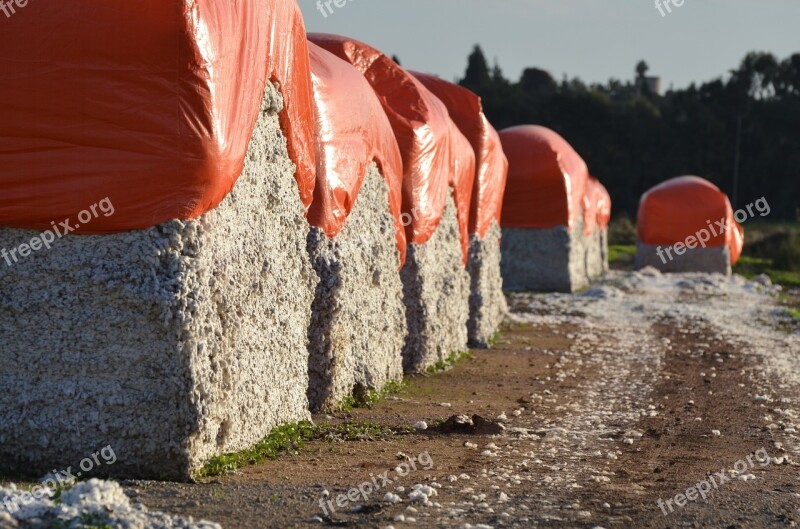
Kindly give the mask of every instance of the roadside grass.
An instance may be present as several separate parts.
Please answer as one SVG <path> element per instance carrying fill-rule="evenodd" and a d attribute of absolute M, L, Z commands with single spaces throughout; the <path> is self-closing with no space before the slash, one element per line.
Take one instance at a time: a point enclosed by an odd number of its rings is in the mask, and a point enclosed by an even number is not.
<path fill-rule="evenodd" d="M 298 455 L 306 443 L 312 441 L 329 441 L 334 442 L 384 439 L 394 435 L 415 432 L 410 426 L 396 427 L 391 428 L 372 421 L 348 422 L 333 424 L 327 423 L 316 425 L 308 421 L 283 425 L 273 429 L 271 433 L 251 448 L 214 457 L 207 461 L 203 467 L 194 473 L 195 479 L 204 479 L 231 473 L 247 466 L 261 463 L 267 460 L 273 460 L 285 455 Z M 339 411 L 347 412 L 355 408 L 370 408 L 388 396 L 414 390 L 407 381 L 392 381 L 380 390 L 372 390 L 359 394 L 359 392 L 345 400 Z M 446 360 L 438 362 L 427 369 L 425 374 L 433 374 L 446 370 L 459 363 L 475 357 L 470 351 L 453 352 Z"/>
<path fill-rule="evenodd" d="M 212 458 L 199 470 L 195 474 L 195 479 L 212 477 L 234 472 L 243 467 L 260 463 L 268 459 L 274 459 L 283 454 L 287 453 L 296 455 L 302 447 L 305 441 L 314 438 L 316 427 L 308 421 L 304 421 L 297 423 L 284 425 L 274 428 L 270 434 L 251 448 L 238 452 L 220 455 Z"/>
<path fill-rule="evenodd" d="M 426 370 L 426 374 L 434 374 L 448 370 L 459 363 L 474 358 L 474 354 L 469 351 L 462 351 L 460 352 L 454 352 L 449 355 L 448 358 L 442 361 L 441 360 L 430 366 Z"/>
<path fill-rule="evenodd" d="M 347 396 L 336 410 L 342 412 L 347 412 L 357 408 L 371 408 L 376 404 L 391 395 L 397 394 L 407 390 L 410 385 L 404 381 L 390 381 L 380 390 L 357 391 L 352 395 Z"/>
<path fill-rule="evenodd" d="M 636 252 L 636 245 L 609 245 L 609 265 L 615 269 L 631 269 L 634 263 Z"/>
<path fill-rule="evenodd" d="M 780 302 L 785 305 L 787 315 L 794 320 L 800 320 L 800 263 L 800 223 L 754 223 L 746 228 L 746 242 L 743 255 L 740 260 L 734 267 L 734 272 L 748 278 L 764 274 L 769 277 L 773 284 L 781 285 L 784 289 L 779 298 Z"/>
<path fill-rule="evenodd" d="M 261 463 L 267 460 L 273 460 L 285 455 L 298 455 L 303 448 L 306 442 L 322 440 L 335 442 L 383 439 L 399 433 L 411 433 L 411 428 L 390 428 L 371 421 L 351 422 L 334 425 L 329 423 L 317 425 L 307 421 L 284 425 L 274 428 L 270 434 L 251 448 L 214 457 L 207 461 L 205 465 L 194 474 L 195 479 L 209 478 L 232 473 L 244 467 Z"/>
<path fill-rule="evenodd" d="M 487 341 L 487 345 L 488 345 L 490 349 L 495 347 L 497 344 L 502 332 L 501 330 L 497 330 Z"/>
<path fill-rule="evenodd" d="M 787 270 L 781 270 L 773 268 L 773 259 L 752 257 L 744 255 L 734 267 L 734 272 L 750 279 L 759 275 L 765 274 L 770 278 L 772 282 L 790 288 L 800 288 L 800 272 L 795 272 Z"/>

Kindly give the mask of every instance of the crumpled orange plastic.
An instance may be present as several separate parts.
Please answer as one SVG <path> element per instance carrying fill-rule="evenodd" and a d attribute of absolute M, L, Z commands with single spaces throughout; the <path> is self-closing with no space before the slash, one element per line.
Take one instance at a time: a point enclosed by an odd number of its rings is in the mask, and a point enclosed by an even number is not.
<path fill-rule="evenodd" d="M 587 236 L 592 234 L 596 228 L 604 229 L 608 227 L 611 215 L 611 199 L 609 193 L 596 177 L 590 176 L 587 185 L 586 195 L 584 201 L 584 221 L 585 233 Z"/>
<path fill-rule="evenodd" d="M 313 200 L 309 209 L 308 220 L 311 225 L 321 228 L 329 238 L 339 234 L 356 201 L 369 165 L 375 160 L 389 187 L 389 208 L 395 219 L 397 246 L 401 256 L 401 262 L 405 261 L 406 244 L 405 231 L 401 220 L 402 180 L 403 172 L 401 154 L 391 126 L 380 102 L 364 76 L 353 66 L 309 41 L 312 81 L 315 105 L 317 177 Z M 377 236 L 365 232 L 364 236 Z"/>
<path fill-rule="evenodd" d="M 456 160 L 463 149 L 458 146 L 460 134 L 450 118 L 445 106 L 418 81 L 389 57 L 367 44 L 342 36 L 326 34 L 310 34 L 308 39 L 356 67 L 365 77 L 379 98 L 392 126 L 400 148 L 404 168 L 402 208 L 408 243 L 425 244 L 434 233 L 441 221 L 450 184 L 460 180 L 452 172 L 464 164 Z M 471 183 L 461 181 L 457 186 L 465 186 L 467 191 L 456 188 L 453 195 L 462 214 L 459 220 L 465 223 L 469 218 L 462 211 L 469 211 L 469 203 L 465 204 L 462 197 L 471 195 Z M 468 248 L 468 240 L 462 239 L 462 248 Z M 462 233 L 468 233 L 468 225 L 461 227 Z"/>
<path fill-rule="evenodd" d="M 472 192 L 469 227 L 469 232 L 483 238 L 491 226 L 492 222 L 500 223 L 504 193 L 508 171 L 508 161 L 503 151 L 497 131 L 492 127 L 484 113 L 480 97 L 467 89 L 434 76 L 413 72 L 411 73 L 445 104 L 452 119 L 470 142 L 476 158 L 476 174 Z"/>
<path fill-rule="evenodd" d="M 596 180 L 596 185 L 599 186 L 599 199 L 597 207 L 597 221 L 601 229 L 605 229 L 609 226 L 612 214 L 612 199 L 606 187 L 600 182 Z"/>
<path fill-rule="evenodd" d="M 466 266 L 468 262 L 469 252 L 469 224 L 474 183 L 476 178 L 476 163 L 475 154 L 469 141 L 461 132 L 454 122 L 450 119 L 451 143 L 453 151 L 454 168 L 450 173 L 449 185 L 453 190 L 454 200 L 458 222 L 462 254 L 462 262 Z"/>
<path fill-rule="evenodd" d="M 315 174 L 312 97 L 304 23 L 295 0 L 252 0 L 245 2 L 206 0 L 73 0 L 60 2 L 31 2 L 0 25 L 0 225 L 36 229 L 50 229 L 51 222 L 70 218 L 107 196 L 115 206 L 115 214 L 94 219 L 74 233 L 105 233 L 147 228 L 167 220 L 194 218 L 216 207 L 233 187 L 241 173 L 268 79 L 279 83 L 285 106 L 279 117 L 292 159 L 297 166 L 296 180 L 304 205 L 311 203 Z"/>

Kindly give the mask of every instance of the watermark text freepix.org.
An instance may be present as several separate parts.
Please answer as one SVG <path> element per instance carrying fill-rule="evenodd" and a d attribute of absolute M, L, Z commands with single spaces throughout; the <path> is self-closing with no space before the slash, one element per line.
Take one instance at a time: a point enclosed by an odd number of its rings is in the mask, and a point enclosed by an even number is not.
<path fill-rule="evenodd" d="M 664 264 L 674 259 L 673 252 L 678 256 L 684 255 L 688 249 L 695 249 L 699 246 L 703 248 L 707 248 L 707 243 L 714 237 L 720 236 L 731 230 L 736 230 L 737 228 L 729 222 L 726 217 L 716 221 L 708 220 L 707 225 L 692 236 L 687 237 L 684 242 L 680 242 L 668 247 L 657 246 L 656 253 Z M 734 212 L 734 219 L 740 224 L 745 222 L 750 218 L 755 217 L 755 210 L 762 217 L 768 216 L 772 211 L 765 197 L 763 197 L 750 204 L 745 207 Z"/>
<path fill-rule="evenodd" d="M 18 511 L 20 507 L 42 499 L 46 496 L 51 499 L 58 490 L 72 486 L 82 476 L 103 465 L 112 465 L 117 461 L 117 457 L 111 445 L 108 445 L 81 460 L 78 466 L 80 470 L 74 469 L 70 466 L 60 471 L 54 470 L 43 480 L 29 491 L 22 492 L 12 497 L 6 497 L 1 505 L 8 512 L 13 514 Z"/>
<path fill-rule="evenodd" d="M 20 9 L 26 7 L 29 3 L 30 0 L 0 0 L 0 12 L 4 13 L 6 18 L 10 18 L 12 15 L 16 14 L 18 8 Z"/>
<path fill-rule="evenodd" d="M 344 509 L 350 502 L 355 502 L 361 499 L 365 502 L 369 501 L 370 495 L 378 492 L 383 488 L 392 484 L 407 476 L 413 471 L 418 470 L 417 463 L 425 470 L 431 470 L 434 466 L 434 462 L 429 453 L 426 451 L 416 457 L 402 463 L 395 468 L 396 477 L 393 478 L 389 476 L 390 471 L 387 471 L 377 476 L 371 474 L 371 480 L 364 482 L 357 487 L 353 487 L 345 494 L 339 494 L 335 499 L 328 499 L 324 498 L 320 499 L 319 505 L 327 517 L 336 512 L 334 505 L 340 509 Z"/>
<path fill-rule="evenodd" d="M 768 466 L 773 460 L 763 447 L 743 459 L 735 463 L 732 470 L 723 469 L 710 475 L 704 480 L 689 488 L 683 493 L 678 494 L 672 498 L 666 500 L 660 499 L 656 502 L 665 517 L 674 511 L 673 502 L 676 507 L 684 508 L 689 501 L 697 501 L 699 497 L 703 500 L 722 485 L 733 480 L 738 476 L 742 476 L 757 463 L 762 467 Z"/>
<path fill-rule="evenodd" d="M 87 224 L 102 214 L 107 218 L 115 213 L 115 209 L 110 199 L 106 197 L 97 203 L 82 211 L 77 216 L 79 223 L 72 224 L 69 218 L 56 224 L 55 220 L 51 223 L 52 229 L 43 232 L 29 241 L 9 250 L 5 248 L 0 250 L 0 254 L 9 268 L 21 258 L 27 257 L 33 252 L 39 251 L 43 248 L 49 249 L 55 241 Z"/>
<path fill-rule="evenodd" d="M 655 0 L 655 6 L 663 18 L 668 15 L 666 14 L 671 14 L 673 5 L 676 8 L 684 6 L 685 0 Z"/>
<path fill-rule="evenodd" d="M 348 2 L 352 2 L 354 0 L 317 0 L 317 8 L 322 14 L 324 18 L 326 18 L 334 13 L 332 5 L 340 9 L 346 6 Z"/>

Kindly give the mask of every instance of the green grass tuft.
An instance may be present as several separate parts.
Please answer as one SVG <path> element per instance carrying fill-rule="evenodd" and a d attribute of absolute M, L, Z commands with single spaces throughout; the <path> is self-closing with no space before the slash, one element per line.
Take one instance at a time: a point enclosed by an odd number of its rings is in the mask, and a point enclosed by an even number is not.
<path fill-rule="evenodd" d="M 400 393 L 408 389 L 409 385 L 404 381 L 389 381 L 381 390 L 371 390 L 364 392 L 357 392 L 353 395 L 349 395 L 343 399 L 337 410 L 341 412 L 348 412 L 357 408 L 370 409 L 388 396 Z"/>
<path fill-rule="evenodd" d="M 636 249 L 636 245 L 609 245 L 609 267 L 615 270 L 633 270 L 635 262 Z"/>
<path fill-rule="evenodd" d="M 297 454 L 302 447 L 304 442 L 314 437 L 316 427 L 308 421 L 304 421 L 297 423 L 284 425 L 274 428 L 268 436 L 251 448 L 239 452 L 225 454 L 211 458 L 200 470 L 195 473 L 196 479 L 221 475 L 233 472 L 248 465 L 257 464 L 267 459 L 274 459 L 285 453 Z"/>
<path fill-rule="evenodd" d="M 286 454 L 297 455 L 306 442 L 318 440 L 339 441 L 372 440 L 386 438 L 395 434 L 408 432 L 408 428 L 394 429 L 370 421 L 345 423 L 336 425 L 327 424 L 315 425 L 307 421 L 284 425 L 276 428 L 266 437 L 251 448 L 238 452 L 225 454 L 211 458 L 195 475 L 196 479 L 213 477 L 231 473 L 250 465 L 258 464 L 269 459 L 275 459 Z"/>
<path fill-rule="evenodd" d="M 626 262 L 632 262 L 636 254 L 636 245 L 611 245 L 609 248 L 609 263 Z"/>
<path fill-rule="evenodd" d="M 441 360 L 430 366 L 426 369 L 426 373 L 433 374 L 445 371 L 459 363 L 474 358 L 474 354 L 469 351 L 463 351 L 459 352 L 454 352 L 449 355 L 447 359 Z"/>
<path fill-rule="evenodd" d="M 502 331 L 498 329 L 487 341 L 487 345 L 491 348 L 495 348 L 499 340 L 502 335 Z"/>

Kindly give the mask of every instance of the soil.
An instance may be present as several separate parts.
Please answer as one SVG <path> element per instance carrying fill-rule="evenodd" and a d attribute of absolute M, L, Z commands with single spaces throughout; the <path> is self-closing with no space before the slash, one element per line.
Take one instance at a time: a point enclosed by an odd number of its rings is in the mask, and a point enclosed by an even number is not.
<path fill-rule="evenodd" d="M 695 276 L 665 278 L 627 272 L 614 274 L 603 286 L 578 295 L 510 295 L 511 314 L 494 349 L 473 351 L 474 357 L 441 374 L 411 378 L 408 389 L 369 408 L 314 418 L 316 423 L 373 421 L 399 430 L 426 420 L 428 430 L 344 442 L 322 441 L 307 443 L 299 454 L 245 468 L 238 473 L 195 484 L 124 482 L 127 494 L 150 509 L 215 521 L 227 528 L 348 527 L 538 527 L 547 528 L 710 527 L 733 528 L 794 527 L 800 520 L 800 483 L 795 458 L 800 462 L 800 449 L 793 422 L 800 391 L 795 366 L 786 366 L 799 350 L 800 336 L 779 318 L 775 299 L 756 284 Z M 456 414 L 501 421 L 506 430 L 500 436 L 437 433 L 433 427 Z M 336 504 L 337 497 L 366 482 L 378 483 L 385 470 L 393 481 L 368 496 Z M 723 471 L 727 479 L 693 501 L 675 497 L 706 480 Z M 397 467 L 410 458 L 418 459 L 406 477 L 399 477 Z M 386 493 L 396 494 L 401 503 L 385 503 Z M 422 494 L 410 494 L 416 484 Z"/>

